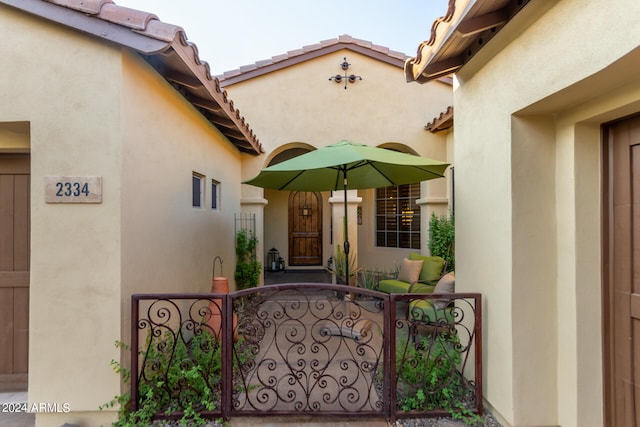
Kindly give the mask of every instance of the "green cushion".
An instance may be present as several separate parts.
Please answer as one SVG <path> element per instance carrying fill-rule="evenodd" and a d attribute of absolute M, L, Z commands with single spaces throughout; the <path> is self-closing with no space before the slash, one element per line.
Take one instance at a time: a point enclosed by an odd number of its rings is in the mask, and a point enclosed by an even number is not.
<path fill-rule="evenodd" d="M 410 283 L 409 283 L 395 279 L 386 279 L 378 281 L 378 290 L 388 293 L 433 293 L 435 286 L 419 283 L 415 283 L 412 287 Z"/>
<path fill-rule="evenodd" d="M 409 305 L 409 319 L 431 324 L 451 324 L 455 323 L 454 311 L 452 307 L 436 308 L 434 300 L 412 300 Z"/>
<path fill-rule="evenodd" d="M 409 260 L 423 260 L 423 264 L 418 281 L 423 283 L 436 284 L 440 278 L 446 261 L 442 258 L 437 256 L 424 256 L 417 253 L 409 253 Z"/>
<path fill-rule="evenodd" d="M 394 279 L 386 279 L 378 281 L 378 290 L 388 293 L 407 293 L 411 284 L 409 283 Z"/>
<path fill-rule="evenodd" d="M 433 293 L 435 289 L 435 287 L 436 286 L 417 282 L 419 283 L 415 283 L 409 290 L 409 293 Z"/>

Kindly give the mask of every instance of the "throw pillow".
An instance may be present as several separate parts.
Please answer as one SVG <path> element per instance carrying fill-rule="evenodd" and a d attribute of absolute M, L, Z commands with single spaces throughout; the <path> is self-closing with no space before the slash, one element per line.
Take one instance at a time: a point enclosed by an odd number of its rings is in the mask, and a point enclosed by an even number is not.
<path fill-rule="evenodd" d="M 417 282 L 423 265 L 423 260 L 409 260 L 405 258 L 403 261 L 403 263 L 398 275 L 398 280 L 413 284 Z"/>
<path fill-rule="evenodd" d="M 417 253 L 410 253 L 409 258 L 411 260 L 424 260 L 423 266 L 420 273 L 419 280 L 420 282 L 425 283 L 434 282 L 431 284 L 436 284 L 438 280 L 441 276 L 445 261 L 443 258 L 436 256 L 427 256 L 421 255 Z"/>
<path fill-rule="evenodd" d="M 454 272 L 449 272 L 443 276 L 438 282 L 434 290 L 433 294 L 450 294 L 455 293 L 455 277 Z M 437 308 L 444 308 L 448 304 L 448 300 L 435 300 L 435 304 Z"/>

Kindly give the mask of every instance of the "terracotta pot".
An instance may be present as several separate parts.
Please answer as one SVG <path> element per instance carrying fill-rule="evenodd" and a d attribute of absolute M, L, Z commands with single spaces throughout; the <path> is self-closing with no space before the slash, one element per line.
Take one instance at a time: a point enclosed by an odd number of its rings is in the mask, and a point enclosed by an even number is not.
<path fill-rule="evenodd" d="M 221 314 L 222 306 L 222 299 L 212 299 L 214 300 L 208 304 L 212 314 L 207 324 L 215 335 L 216 336 L 221 338 L 222 312 Z M 211 293 L 218 294 L 227 294 L 229 291 L 229 283 L 227 278 L 223 277 L 214 277 L 212 281 Z"/>
<path fill-rule="evenodd" d="M 222 338 L 222 299 L 215 298 L 208 304 L 212 314 L 210 318 L 207 322 L 207 324 L 216 337 Z M 212 282 L 211 293 L 218 294 L 225 294 L 229 293 L 229 283 L 227 277 L 214 277 Z M 237 338 L 237 314 L 233 313 L 234 340 Z"/>

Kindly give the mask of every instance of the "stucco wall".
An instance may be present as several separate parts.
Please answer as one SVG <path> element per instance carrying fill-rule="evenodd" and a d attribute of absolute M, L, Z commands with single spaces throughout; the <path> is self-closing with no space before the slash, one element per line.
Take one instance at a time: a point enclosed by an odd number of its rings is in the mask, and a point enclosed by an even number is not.
<path fill-rule="evenodd" d="M 637 23 L 640 5 L 633 1 L 610 2 L 598 1 L 588 2 L 565 0 L 536 16 L 533 2 L 487 45 L 485 50 L 459 71 L 455 93 L 456 223 L 457 285 L 462 289 L 484 293 L 485 398 L 509 425 L 602 426 L 602 363 L 600 235 L 600 124 L 638 110 L 638 79 L 615 64 L 619 58 L 636 57 L 640 34 Z"/>
<path fill-rule="evenodd" d="M 222 258 L 224 275 L 230 279 L 230 287 L 234 286 L 233 273 L 235 262 L 234 214 L 240 213 L 240 155 L 238 150 L 231 144 L 163 79 L 144 62 L 132 54 L 124 54 L 122 72 L 124 82 L 122 112 L 123 172 L 122 176 L 123 224 L 123 290 L 126 296 L 136 292 L 208 292 L 211 287 L 213 258 L 217 256 Z M 193 171 L 205 177 L 203 208 L 192 208 L 191 186 Z M 219 182 L 220 202 L 218 210 L 211 209 L 211 179 Z M 219 267 L 215 275 L 221 275 Z"/>
<path fill-rule="evenodd" d="M 0 122 L 26 122 L 30 130 L 31 174 L 31 255 L 29 373 L 29 402 L 69 404 L 71 414 L 37 414 L 37 426 L 58 426 L 66 422 L 83 425 L 107 425 L 114 412 L 100 413 L 97 408 L 121 392 L 120 378 L 112 370 L 109 360 L 121 358 L 113 343 L 119 339 L 129 342 L 130 314 L 130 295 L 135 292 L 198 292 L 210 290 L 213 258 L 218 255 L 224 259 L 224 274 L 232 278 L 234 265 L 234 214 L 240 210 L 240 153 L 229 143 L 139 57 L 97 39 L 0 6 L 0 26 L 5 34 L 11 34 L 11 42 L 0 44 L 4 67 L 0 88 L 1 98 L 13 101 L 0 104 Z M 103 199 L 101 204 L 45 204 L 44 178 L 52 175 L 99 176 L 103 178 Z M 204 209 L 192 208 L 191 183 L 193 171 L 206 176 Z M 210 210 L 210 179 L 221 182 L 220 211 Z M 25 149 L 23 138 L 18 145 L 11 143 L 11 149 Z"/>
<path fill-rule="evenodd" d="M 119 195 L 121 162 L 119 101 L 120 73 L 120 51 L 104 46 L 100 47 L 91 40 L 53 25 L 13 12 L 4 6 L 0 10 L 0 26 L 5 34 L 11 34 L 11 42 L 1 44 L 0 49 L 4 64 L 0 90 L 3 99 L 12 101 L 0 104 L 0 121 L 25 121 L 30 123 L 31 175 L 31 251 L 29 361 L 29 402 L 68 403 L 72 411 L 96 411 L 98 405 L 119 392 L 119 380 L 109 367 L 109 361 L 118 356 L 113 344 L 120 334 L 120 287 L 121 201 Z M 44 177 L 53 175 L 103 176 L 103 203 L 96 205 L 46 204 L 44 194 Z M 114 90 L 104 90 L 106 81 Z"/>
<path fill-rule="evenodd" d="M 30 126 L 29 122 L 2 122 L 0 125 L 0 149 L 3 152 L 24 152 L 29 150 L 30 146 Z"/>
<path fill-rule="evenodd" d="M 444 134 L 430 134 L 423 127 L 452 104 L 452 87 L 439 81 L 419 87 L 407 84 L 402 69 L 350 50 L 345 49 L 312 59 L 284 69 L 225 87 L 259 136 L 265 150 L 265 156 L 254 158 L 243 157 L 243 179 L 254 177 L 269 161 L 275 152 L 279 152 L 290 144 L 319 148 L 344 139 L 376 146 L 394 144 L 401 149 L 439 160 L 447 160 L 446 138 Z M 349 196 L 362 198 L 357 204 L 363 208 L 363 225 L 355 225 L 356 203 L 350 216 L 350 240 L 362 266 L 375 267 L 390 267 L 408 254 L 408 249 L 375 248 L 373 190 L 362 190 Z M 265 196 L 269 204 L 265 210 L 265 251 L 275 245 L 284 258 L 288 259 L 287 229 L 286 208 L 279 205 L 286 199 L 255 187 L 243 185 L 243 199 L 251 200 Z M 342 195 L 339 191 L 329 204 L 330 193 L 323 194 L 325 217 L 334 207 L 334 246 L 341 243 L 339 235 L 342 229 Z M 346 86 L 329 81 L 329 77 L 344 73 L 339 66 L 346 58 L 351 65 L 348 72 L 361 76 L 363 80 Z M 447 200 L 446 180 L 439 183 L 429 183 L 430 192 L 425 185 L 425 197 Z M 333 249 L 330 243 L 330 224 L 325 222 L 323 244 L 323 258 L 325 264 Z"/>

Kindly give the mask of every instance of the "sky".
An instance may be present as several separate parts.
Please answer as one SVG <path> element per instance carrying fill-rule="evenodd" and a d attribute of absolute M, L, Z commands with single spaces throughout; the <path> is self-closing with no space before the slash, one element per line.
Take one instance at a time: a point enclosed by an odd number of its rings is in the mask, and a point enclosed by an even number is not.
<path fill-rule="evenodd" d="M 429 39 L 431 26 L 434 20 L 446 13 L 448 0 L 342 0 L 336 1 L 300 0 L 113 0 L 116 4 L 153 13 L 162 21 L 183 27 L 189 40 L 197 45 L 200 58 L 209 63 L 212 74 L 216 75 L 309 45 L 345 34 L 413 56 L 422 41 Z"/>

